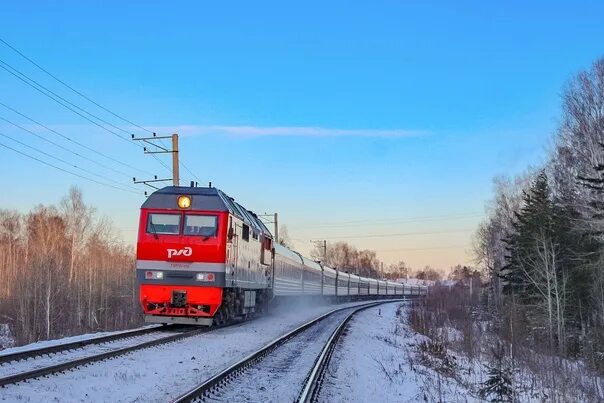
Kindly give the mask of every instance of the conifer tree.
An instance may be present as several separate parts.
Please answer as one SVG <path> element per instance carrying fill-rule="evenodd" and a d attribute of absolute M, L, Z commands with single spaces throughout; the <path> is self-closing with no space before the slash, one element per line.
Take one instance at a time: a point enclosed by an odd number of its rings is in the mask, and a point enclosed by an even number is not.
<path fill-rule="evenodd" d="M 491 399 L 490 402 L 508 402 L 512 401 L 513 396 L 512 379 L 513 375 L 512 368 L 508 360 L 506 359 L 505 350 L 500 343 L 497 347 L 492 349 L 492 352 L 494 359 L 491 364 L 486 365 L 488 376 L 487 380 L 483 383 L 479 392 L 481 397 L 485 399 Z"/>
<path fill-rule="evenodd" d="M 556 345 L 559 351 L 564 350 L 564 341 L 569 272 L 564 260 L 568 247 L 564 241 L 568 238 L 564 235 L 567 224 L 567 219 L 553 202 L 546 172 L 541 172 L 537 176 L 528 191 L 524 192 L 523 207 L 516 215 L 515 232 L 507 241 L 509 249 L 508 263 L 501 272 L 504 282 L 504 292 L 515 295 L 520 303 L 525 306 L 529 321 L 538 328 L 544 321 L 548 331 L 550 349 Z"/>

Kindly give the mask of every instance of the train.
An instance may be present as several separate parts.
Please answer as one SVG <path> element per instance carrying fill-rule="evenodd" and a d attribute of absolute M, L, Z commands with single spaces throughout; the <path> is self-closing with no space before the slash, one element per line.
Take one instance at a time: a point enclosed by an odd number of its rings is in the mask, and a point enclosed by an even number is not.
<path fill-rule="evenodd" d="M 362 277 L 315 261 L 275 241 L 274 237 L 258 215 L 247 209 L 219 189 L 211 186 L 206 187 L 188 186 L 168 186 L 152 192 L 141 206 L 137 242 L 136 279 L 140 302 L 146 323 L 171 323 L 208 326 L 224 324 L 236 319 L 246 318 L 266 311 L 275 299 L 312 298 L 328 298 L 341 301 L 368 298 L 392 298 L 425 294 L 428 290 L 422 286 L 411 286 L 386 280 Z"/>

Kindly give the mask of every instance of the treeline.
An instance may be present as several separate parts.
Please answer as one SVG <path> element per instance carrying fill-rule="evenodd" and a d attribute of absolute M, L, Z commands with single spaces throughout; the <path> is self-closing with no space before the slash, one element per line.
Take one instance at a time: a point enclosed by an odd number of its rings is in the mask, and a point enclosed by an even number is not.
<path fill-rule="evenodd" d="M 64 198 L 58 206 L 38 206 L 25 215 L 14 211 L 0 210 L 0 323 L 7 323 L 18 344 L 93 331 L 120 329 L 139 325 L 141 316 L 137 306 L 134 281 L 134 250 L 113 236 L 110 223 L 96 218 L 94 209 L 85 205 L 80 191 L 72 187 L 68 197 Z"/>
<path fill-rule="evenodd" d="M 477 232 L 475 249 L 479 260 L 489 276 L 488 307 L 494 315 L 502 335 L 514 346 L 541 346 L 549 353 L 566 357 L 581 357 L 600 370 L 604 369 L 604 100 L 604 58 L 596 61 L 590 69 L 579 74 L 564 88 L 562 97 L 563 111 L 548 162 L 544 166 L 512 179 L 496 179 L 495 184 L 495 197 L 488 209 L 489 213 Z"/>
<path fill-rule="evenodd" d="M 317 243 L 311 253 L 311 258 L 324 263 L 331 267 L 364 277 L 372 277 L 377 278 L 382 277 L 382 263 L 377 257 L 377 253 L 372 250 L 360 250 L 344 241 L 333 243 L 327 243 L 326 248 L 321 244 Z"/>
<path fill-rule="evenodd" d="M 431 267 L 427 266 L 422 269 L 415 270 L 410 267 L 403 261 L 392 264 L 384 264 L 378 257 L 376 251 L 368 249 L 359 249 L 345 241 L 340 241 L 333 243 L 316 243 L 311 253 L 311 258 L 317 261 L 323 262 L 333 268 L 346 271 L 353 274 L 366 277 L 381 278 L 393 280 L 409 278 L 415 278 L 425 280 L 440 280 L 444 277 L 442 272 Z M 458 267 L 450 269 L 453 271 Z"/>

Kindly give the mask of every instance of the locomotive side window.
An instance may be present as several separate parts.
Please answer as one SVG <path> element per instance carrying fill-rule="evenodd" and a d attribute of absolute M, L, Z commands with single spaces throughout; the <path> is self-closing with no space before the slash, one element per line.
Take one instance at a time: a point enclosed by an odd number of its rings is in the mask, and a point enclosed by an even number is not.
<path fill-rule="evenodd" d="M 242 230 L 242 237 L 245 241 L 249 241 L 249 237 L 250 229 L 248 225 L 244 224 L 243 223 Z"/>
<path fill-rule="evenodd" d="M 181 218 L 180 214 L 165 214 L 151 213 L 148 215 L 147 226 L 147 233 L 152 234 L 173 234 L 178 235 L 180 232 L 180 224 Z"/>
<path fill-rule="evenodd" d="M 211 215 L 203 215 L 185 214 L 184 235 L 200 236 L 205 237 L 212 237 L 216 236 L 217 232 L 217 216 Z"/>

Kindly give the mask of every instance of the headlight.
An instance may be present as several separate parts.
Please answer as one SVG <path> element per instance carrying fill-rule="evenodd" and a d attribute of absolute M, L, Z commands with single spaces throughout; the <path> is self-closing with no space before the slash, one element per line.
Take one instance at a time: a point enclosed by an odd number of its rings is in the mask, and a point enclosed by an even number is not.
<path fill-rule="evenodd" d="M 186 195 L 180 195 L 177 199 L 177 204 L 180 209 L 189 209 L 191 206 L 191 197 Z"/>
<path fill-rule="evenodd" d="M 215 279 L 215 275 L 212 273 L 197 273 L 196 278 L 197 281 L 213 282 Z"/>
<path fill-rule="evenodd" d="M 145 274 L 145 279 L 158 280 L 164 279 L 163 278 L 163 272 L 159 271 L 146 271 Z"/>

